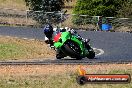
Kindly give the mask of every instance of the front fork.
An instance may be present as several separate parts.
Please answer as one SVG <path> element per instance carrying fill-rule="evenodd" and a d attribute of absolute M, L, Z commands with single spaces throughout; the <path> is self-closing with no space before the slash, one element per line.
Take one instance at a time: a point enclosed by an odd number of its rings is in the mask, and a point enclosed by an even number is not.
<path fill-rule="evenodd" d="M 89 51 L 93 51 L 93 50 L 90 45 L 91 44 L 86 43 L 88 44 L 85 43 L 85 56 L 89 54 Z"/>

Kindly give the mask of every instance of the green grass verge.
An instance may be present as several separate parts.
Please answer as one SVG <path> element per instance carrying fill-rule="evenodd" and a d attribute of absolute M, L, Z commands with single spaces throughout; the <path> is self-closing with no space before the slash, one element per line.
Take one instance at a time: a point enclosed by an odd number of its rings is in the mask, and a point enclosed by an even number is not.
<path fill-rule="evenodd" d="M 31 61 L 31 59 L 44 58 L 54 57 L 55 53 L 54 55 L 54 50 L 50 50 L 45 43 L 45 42 L 37 40 L 28 40 L 20 39 L 12 37 L 4 37 L 4 36 L 2 37 L 1 35 L 0 40 L 0 60 L 26 60 L 30 59 Z"/>
<path fill-rule="evenodd" d="M 86 84 L 82 86 L 78 85 L 76 81 L 77 74 L 75 73 L 66 73 L 62 74 L 63 73 L 56 75 L 51 74 L 47 75 L 38 75 L 40 76 L 36 75 L 22 76 L 16 77 L 18 76 L 6 76 L 0 77 L 0 88 L 132 88 L 132 82 L 128 84 Z M 130 70 L 113 70 L 108 73 L 113 74 L 115 74 L 115 72 L 122 73 L 120 74 L 126 73 L 130 73 L 132 76 L 132 69 Z"/>
<path fill-rule="evenodd" d="M 26 47 L 15 44 L 6 43 L 2 43 L 1 45 L 0 43 L 0 60 L 4 60 L 8 58 L 17 58 L 22 56 L 26 54 Z"/>

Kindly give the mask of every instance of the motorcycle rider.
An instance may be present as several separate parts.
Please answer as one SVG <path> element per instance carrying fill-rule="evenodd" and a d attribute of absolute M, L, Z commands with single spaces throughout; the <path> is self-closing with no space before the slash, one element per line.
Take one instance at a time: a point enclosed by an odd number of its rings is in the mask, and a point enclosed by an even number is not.
<path fill-rule="evenodd" d="M 53 31 L 54 33 L 53 28 L 51 24 L 46 24 L 48 25 L 45 25 L 44 29 L 44 33 L 46 37 L 45 38 L 45 43 L 48 44 L 53 45 Z"/>
<path fill-rule="evenodd" d="M 48 45 L 49 43 L 51 48 L 53 45 L 53 39 L 56 34 L 60 32 L 68 31 L 73 35 L 75 36 L 80 40 L 84 42 L 87 47 L 87 43 L 91 40 L 88 39 L 85 39 L 80 36 L 76 31 L 67 27 L 63 28 L 58 28 L 60 27 L 54 28 L 53 28 L 51 24 L 47 24 L 47 26 L 46 24 L 43 30 L 44 30 L 45 37 L 46 35 L 45 41 Z"/>

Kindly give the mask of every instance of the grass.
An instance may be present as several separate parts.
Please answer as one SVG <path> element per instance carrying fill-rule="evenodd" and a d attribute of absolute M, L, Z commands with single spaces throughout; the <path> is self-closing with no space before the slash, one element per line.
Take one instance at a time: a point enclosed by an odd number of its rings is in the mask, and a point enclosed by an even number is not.
<path fill-rule="evenodd" d="M 26 48 L 24 46 L 20 46 L 16 44 L 5 43 L 1 43 L 0 46 L 0 58 L 2 59 L 11 58 L 15 58 L 20 57 L 26 54 Z"/>
<path fill-rule="evenodd" d="M 43 42 L 41 42 L 37 40 L 31 41 L 32 40 L 17 39 L 12 37 L 8 38 L 10 37 L 0 37 L 0 60 L 15 60 L 24 59 L 43 58 L 52 57 L 54 56 L 54 52 L 53 50 L 49 50 L 48 46 Z"/>
<path fill-rule="evenodd" d="M 77 74 L 76 72 L 72 73 L 68 72 L 66 73 L 62 73 L 54 75 L 55 74 L 41 75 L 36 75 L 20 76 L 11 75 L 5 76 L 0 76 L 0 87 L 3 88 L 132 88 L 132 82 L 129 84 L 86 84 L 82 86 L 78 85 L 76 81 Z M 110 74 L 116 74 L 114 73 L 118 71 L 119 70 L 112 70 L 111 69 Z M 125 71 L 120 71 L 118 72 L 122 74 L 124 73 L 128 73 L 127 70 Z M 132 76 L 132 68 L 131 71 L 129 72 Z"/>

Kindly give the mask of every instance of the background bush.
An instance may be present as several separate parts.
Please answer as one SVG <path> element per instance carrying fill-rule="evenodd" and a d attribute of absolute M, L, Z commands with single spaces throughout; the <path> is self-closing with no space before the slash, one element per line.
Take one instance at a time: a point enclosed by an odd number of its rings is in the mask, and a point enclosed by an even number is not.
<path fill-rule="evenodd" d="M 77 0 L 77 2 L 73 11 L 74 14 L 88 15 L 89 17 L 92 16 L 97 16 L 112 17 L 128 17 L 132 16 L 132 0 Z M 73 23 L 76 24 L 81 24 L 82 21 L 83 23 L 82 18 L 83 17 L 78 16 L 74 16 L 73 19 Z M 92 20 L 93 20 L 92 18 L 91 22 L 92 24 Z"/>

